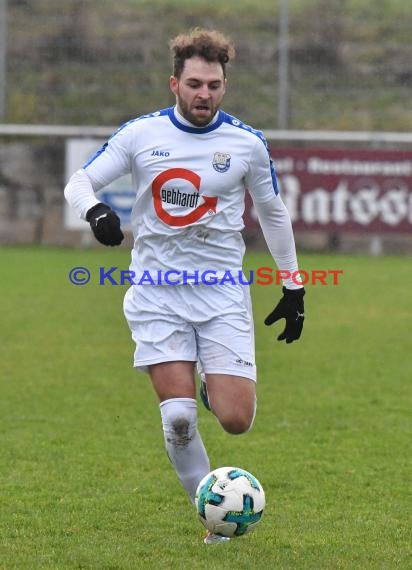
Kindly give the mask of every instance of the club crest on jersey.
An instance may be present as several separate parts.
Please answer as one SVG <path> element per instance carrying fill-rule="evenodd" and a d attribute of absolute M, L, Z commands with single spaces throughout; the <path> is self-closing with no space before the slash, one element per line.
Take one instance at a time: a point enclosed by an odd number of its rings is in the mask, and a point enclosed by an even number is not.
<path fill-rule="evenodd" d="M 230 162 L 231 158 L 230 154 L 218 152 L 217 151 L 214 155 L 212 165 L 213 163 L 213 168 L 218 172 L 222 173 L 227 172 L 230 167 Z"/>

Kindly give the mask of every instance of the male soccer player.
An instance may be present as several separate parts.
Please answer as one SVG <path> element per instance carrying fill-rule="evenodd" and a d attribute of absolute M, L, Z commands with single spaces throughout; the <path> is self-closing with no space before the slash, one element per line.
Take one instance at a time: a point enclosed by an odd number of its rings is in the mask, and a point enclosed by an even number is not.
<path fill-rule="evenodd" d="M 65 189 L 66 199 L 90 225 L 95 237 L 105 245 L 119 245 L 123 238 L 118 215 L 95 197 L 95 193 L 118 177 L 131 172 L 136 196 L 131 218 L 134 240 L 131 267 L 134 282 L 125 295 L 124 312 L 136 344 L 134 368 L 148 373 L 159 400 L 166 450 L 179 479 L 193 503 L 198 482 L 210 471 L 209 459 L 197 428 L 195 366 L 199 373 L 202 399 L 228 433 L 241 434 L 251 429 L 255 414 L 256 375 L 253 322 L 249 290 L 241 281 L 215 280 L 226 275 L 240 275 L 245 246 L 242 237 L 245 191 L 250 193 L 269 249 L 279 269 L 294 273 L 298 268 L 290 218 L 279 194 L 275 173 L 263 135 L 220 109 L 226 86 L 226 65 L 234 56 L 233 44 L 220 32 L 196 29 L 171 40 L 174 70 L 169 82 L 177 105 L 132 120 L 120 127 L 98 153 L 71 177 Z M 303 324 L 303 287 L 289 279 L 283 281 L 283 296 L 264 323 L 269 325 L 282 318 L 286 318 L 286 327 L 277 339 L 290 343 L 300 338 Z M 224 539 L 208 534 L 204 542 L 213 543 Z"/>

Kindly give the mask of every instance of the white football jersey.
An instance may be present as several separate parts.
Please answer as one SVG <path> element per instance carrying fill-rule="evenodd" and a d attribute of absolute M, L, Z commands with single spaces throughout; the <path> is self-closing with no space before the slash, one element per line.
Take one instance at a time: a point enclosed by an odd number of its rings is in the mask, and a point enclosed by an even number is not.
<path fill-rule="evenodd" d="M 265 140 L 262 134 L 221 110 L 216 115 L 212 123 L 205 127 L 194 127 L 178 114 L 175 106 L 133 119 L 120 127 L 103 147 L 84 165 L 95 192 L 123 175 L 131 172 L 136 197 L 131 216 L 131 224 L 135 240 L 131 268 L 139 279 L 145 270 L 154 274 L 158 271 L 216 271 L 218 275 L 228 270 L 241 270 L 245 246 L 241 234 L 245 201 L 245 190 L 249 191 L 255 204 L 263 204 L 277 197 L 278 191 L 276 177 Z"/>

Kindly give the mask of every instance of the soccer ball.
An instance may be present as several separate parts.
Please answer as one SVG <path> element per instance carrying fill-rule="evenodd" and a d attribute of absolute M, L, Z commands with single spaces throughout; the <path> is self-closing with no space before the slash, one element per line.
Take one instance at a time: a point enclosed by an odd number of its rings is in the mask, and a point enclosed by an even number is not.
<path fill-rule="evenodd" d="M 221 467 L 210 472 L 201 480 L 197 488 L 195 501 L 198 514 L 203 525 L 211 532 L 218 535 L 229 537 L 237 537 L 245 534 L 255 528 L 262 518 L 265 505 L 265 496 L 263 488 L 257 479 L 250 473 L 242 468 L 232 467 Z"/>

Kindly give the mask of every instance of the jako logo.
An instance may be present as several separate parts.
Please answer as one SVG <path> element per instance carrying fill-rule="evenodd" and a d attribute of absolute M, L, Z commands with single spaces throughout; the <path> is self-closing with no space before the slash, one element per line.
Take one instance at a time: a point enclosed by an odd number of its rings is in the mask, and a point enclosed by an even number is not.
<path fill-rule="evenodd" d="M 151 156 L 164 157 L 168 157 L 170 156 L 170 152 L 169 151 L 165 151 L 153 150 Z"/>

